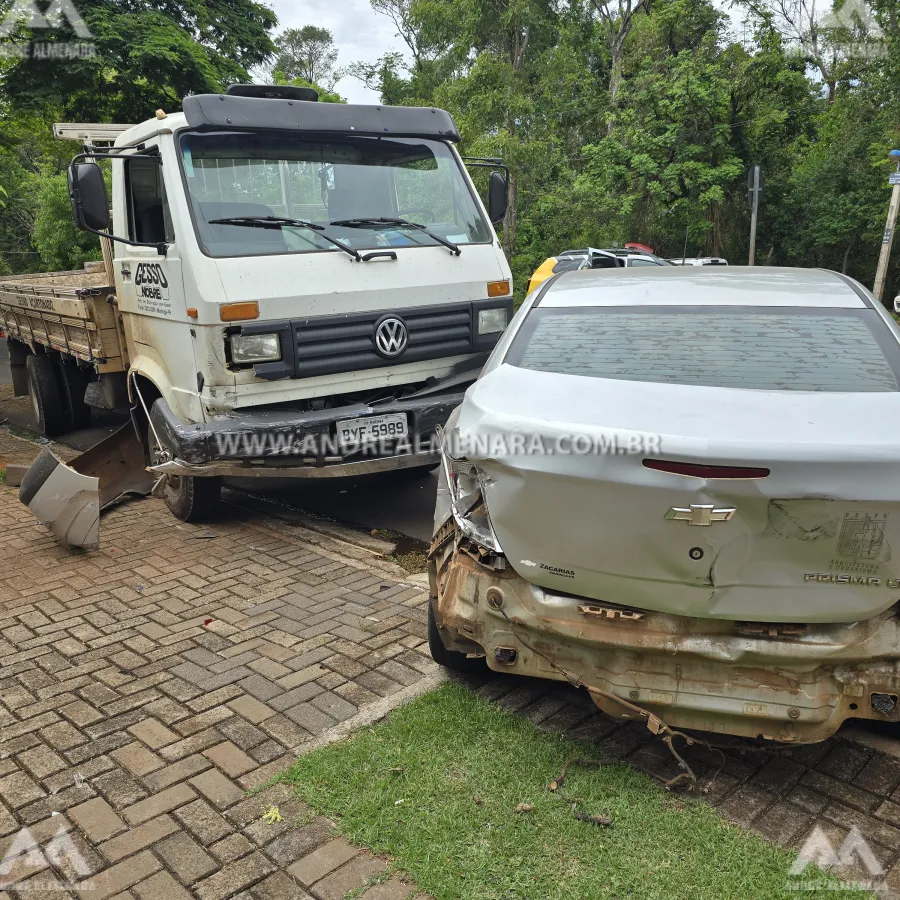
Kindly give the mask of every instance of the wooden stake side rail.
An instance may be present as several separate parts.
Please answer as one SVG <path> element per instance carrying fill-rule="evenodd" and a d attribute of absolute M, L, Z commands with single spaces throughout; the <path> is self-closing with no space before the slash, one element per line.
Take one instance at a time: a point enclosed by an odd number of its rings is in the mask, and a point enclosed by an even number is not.
<path fill-rule="evenodd" d="M 62 352 L 94 365 L 99 373 L 124 371 L 121 349 L 116 327 L 115 311 L 110 299 L 115 289 L 103 285 L 105 272 L 91 273 L 78 272 L 27 276 L 0 279 L 0 323 L 8 336 L 19 340 L 34 348 L 39 345 Z"/>

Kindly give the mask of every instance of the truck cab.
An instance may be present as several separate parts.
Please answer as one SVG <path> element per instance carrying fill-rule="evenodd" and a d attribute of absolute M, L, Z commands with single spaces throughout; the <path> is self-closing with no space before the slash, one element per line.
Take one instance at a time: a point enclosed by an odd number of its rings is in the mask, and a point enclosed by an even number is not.
<path fill-rule="evenodd" d="M 481 200 L 455 145 L 460 139 L 450 114 L 437 109 L 318 103 L 304 90 L 237 87 L 226 94 L 186 97 L 182 113 L 165 114 L 121 132 L 109 150 L 87 148 L 69 170 L 75 221 L 114 245 L 109 258 L 127 354 L 127 392 L 137 427 L 146 438 L 151 471 L 161 479 L 159 491 L 175 514 L 187 520 L 199 517 L 217 496 L 220 476 L 325 477 L 434 466 L 439 459 L 433 438 L 496 343 L 512 313 L 512 276 L 492 223 L 501 221 L 506 209 L 506 181 L 499 161 L 477 161 L 490 169 L 490 211 Z M 112 216 L 110 222 L 104 180 L 96 159 L 112 159 Z"/>

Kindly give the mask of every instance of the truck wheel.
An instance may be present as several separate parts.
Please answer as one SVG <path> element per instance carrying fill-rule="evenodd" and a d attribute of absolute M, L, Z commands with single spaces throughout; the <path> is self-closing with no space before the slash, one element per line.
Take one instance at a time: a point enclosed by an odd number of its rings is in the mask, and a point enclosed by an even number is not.
<path fill-rule="evenodd" d="M 471 658 L 457 651 L 448 650 L 443 643 L 435 618 L 432 603 L 428 601 L 428 640 L 430 653 L 434 661 L 440 665 L 453 671 L 470 674 L 487 672 L 487 666 L 484 658 Z"/>
<path fill-rule="evenodd" d="M 65 433 L 67 426 L 66 408 L 59 377 L 52 359 L 45 355 L 30 355 L 26 361 L 29 390 L 34 413 L 39 431 L 47 437 L 55 437 Z"/>
<path fill-rule="evenodd" d="M 165 486 L 163 498 L 170 511 L 179 519 L 186 522 L 200 522 L 213 517 L 219 506 L 221 487 L 221 477 L 211 477 L 173 476 L 169 475 Z"/>
<path fill-rule="evenodd" d="M 60 359 L 58 363 L 59 378 L 66 408 L 67 422 L 69 431 L 89 427 L 91 414 L 91 407 L 85 403 L 85 395 L 88 383 L 88 379 L 82 369 L 73 361 Z"/>

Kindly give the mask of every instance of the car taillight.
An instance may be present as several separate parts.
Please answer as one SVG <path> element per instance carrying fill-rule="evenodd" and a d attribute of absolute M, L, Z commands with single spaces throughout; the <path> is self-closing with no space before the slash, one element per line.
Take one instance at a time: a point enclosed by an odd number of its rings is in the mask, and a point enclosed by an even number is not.
<path fill-rule="evenodd" d="M 650 459 L 643 459 L 643 466 L 653 470 L 690 477 L 709 479 L 758 479 L 767 477 L 770 473 L 769 468 L 755 467 L 719 466 Z"/>

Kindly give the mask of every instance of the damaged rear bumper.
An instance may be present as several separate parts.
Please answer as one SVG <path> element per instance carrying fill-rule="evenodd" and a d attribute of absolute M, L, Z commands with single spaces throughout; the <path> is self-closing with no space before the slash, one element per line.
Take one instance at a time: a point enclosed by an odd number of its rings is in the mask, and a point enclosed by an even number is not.
<path fill-rule="evenodd" d="M 551 593 L 524 580 L 508 567 L 500 570 L 474 558 L 477 549 L 456 534 L 443 550 L 433 548 L 431 584 L 435 617 L 447 648 L 471 654 L 483 652 L 493 670 L 559 680 L 565 676 L 549 662 L 579 676 L 583 683 L 613 696 L 591 695 L 606 713 L 627 719 L 632 713 L 614 699 L 651 711 L 670 726 L 788 742 L 809 743 L 829 738 L 847 718 L 900 721 L 900 620 L 893 609 L 865 622 L 791 626 L 680 617 Z"/>

